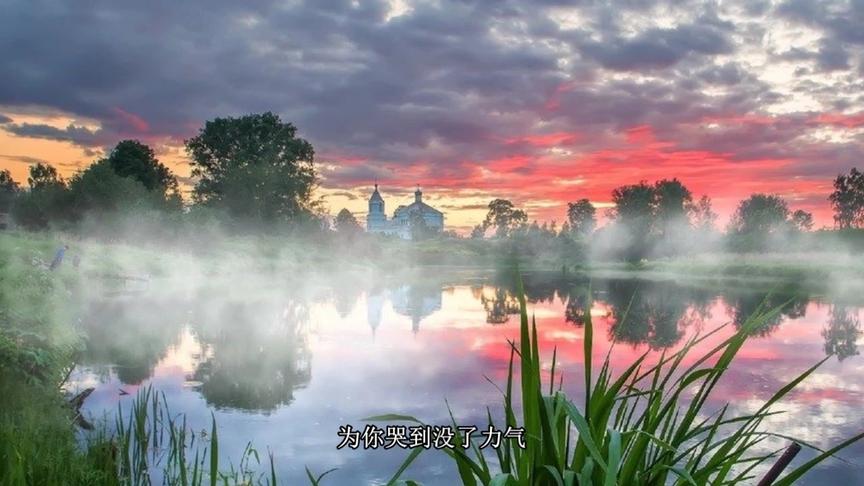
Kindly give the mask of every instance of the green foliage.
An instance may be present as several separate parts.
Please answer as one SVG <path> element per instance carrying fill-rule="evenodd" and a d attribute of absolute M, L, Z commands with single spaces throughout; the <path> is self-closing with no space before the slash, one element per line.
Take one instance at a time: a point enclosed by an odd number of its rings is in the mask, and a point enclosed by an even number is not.
<path fill-rule="evenodd" d="M 153 208 L 157 203 L 158 196 L 151 194 L 142 183 L 131 177 L 124 177 L 117 174 L 112 168 L 110 161 L 104 160 L 95 163 L 73 177 L 70 183 L 70 190 L 76 211 L 80 215 L 86 214 L 90 215 L 103 216 L 107 213 L 137 209 Z"/>
<path fill-rule="evenodd" d="M 506 238 L 527 224 L 528 219 L 526 211 L 515 208 L 512 202 L 502 199 L 495 199 L 489 203 L 487 214 L 481 226 L 483 233 L 490 228 L 495 228 L 495 236 L 499 238 Z"/>
<path fill-rule="evenodd" d="M 727 237 L 729 246 L 734 250 L 761 250 L 786 245 L 802 232 L 810 231 L 813 226 L 812 214 L 802 210 L 791 211 L 784 199 L 777 195 L 755 194 L 740 202 L 727 228 Z"/>
<path fill-rule="evenodd" d="M 176 178 L 166 166 L 159 162 L 154 153 L 153 149 L 137 140 L 123 140 L 117 144 L 110 154 L 107 159 L 108 164 L 118 176 L 125 178 L 129 177 L 141 183 L 148 191 L 155 192 L 164 198 L 177 193 L 178 185 Z"/>
<path fill-rule="evenodd" d="M 38 190 L 53 187 L 65 187 L 65 181 L 58 174 L 55 168 L 49 164 L 37 163 L 30 166 L 29 171 L 28 184 L 31 190 Z"/>
<path fill-rule="evenodd" d="M 732 233 L 748 235 L 752 234 L 765 235 L 779 232 L 785 229 L 790 212 L 787 202 L 779 196 L 763 194 L 754 194 L 740 203 L 729 224 L 729 232 Z"/>
<path fill-rule="evenodd" d="M 654 215 L 661 225 L 661 231 L 665 231 L 667 226 L 680 223 L 682 221 L 687 221 L 689 217 L 689 213 L 692 206 L 692 194 L 690 190 L 680 182 L 676 177 L 670 180 L 664 179 L 655 183 L 654 188 Z"/>
<path fill-rule="evenodd" d="M 599 370 L 593 368 L 593 327 L 589 312 L 585 317 L 584 338 L 584 403 L 576 404 L 562 392 L 559 380 L 556 390 L 556 355 L 553 351 L 548 390 L 543 388 L 536 325 L 529 322 L 524 294 L 520 293 L 520 340 L 512 344 L 507 385 L 503 391 L 504 413 L 497 426 L 489 411 L 489 423 L 499 429 L 521 426 L 525 429 L 526 448 L 519 447 L 516 438 L 504 439 L 502 447 L 495 450 L 497 466 L 493 467 L 476 444 L 443 450 L 452 460 L 464 485 L 525 485 L 548 484 L 571 485 L 687 484 L 700 485 L 749 484 L 756 480 L 754 471 L 777 457 L 779 452 L 757 453 L 757 446 L 769 438 L 790 439 L 781 434 L 763 429 L 763 420 L 776 413 L 774 405 L 817 369 L 823 361 L 806 370 L 776 392 L 756 412 L 733 416 L 728 405 L 713 414 L 707 408 L 706 403 L 746 340 L 780 309 L 774 308 L 751 316 L 743 327 L 686 366 L 685 359 L 699 345 L 718 332 L 719 328 L 691 339 L 677 352 L 662 355 L 655 365 L 646 364 L 647 353 L 618 375 L 613 374 L 608 353 Z M 863 437 L 859 434 L 828 451 L 818 450 L 818 456 L 788 473 L 776 484 L 790 484 L 821 461 Z M 394 483 L 423 450 L 419 448 L 410 454 L 389 484 Z M 520 388 L 522 402 L 521 425 L 514 402 L 514 384 Z M 385 415 L 366 420 L 420 421 L 409 416 Z M 514 362 L 520 367 L 520 383 L 515 383 Z"/>
<path fill-rule="evenodd" d="M 834 220 L 837 227 L 841 229 L 856 228 L 864 228 L 864 174 L 856 168 L 852 168 L 849 174 L 841 174 L 836 177 L 833 183 L 835 189 L 829 197 L 834 213 Z"/>
<path fill-rule="evenodd" d="M 226 210 L 232 216 L 258 222 L 294 221 L 314 212 L 315 206 L 311 195 L 317 178 L 313 164 L 314 151 L 310 143 L 296 136 L 296 129 L 291 123 L 283 123 L 278 115 L 269 112 L 239 117 L 218 118 L 207 122 L 198 135 L 186 141 L 187 150 L 191 158 L 192 172 L 198 179 L 193 195 L 197 202 Z"/>
<path fill-rule="evenodd" d="M 31 166 L 28 179 L 29 191 L 19 194 L 12 208 L 13 219 L 20 225 L 27 229 L 34 230 L 46 229 L 53 224 L 62 224 L 67 222 L 71 219 L 72 215 L 66 182 L 58 176 L 56 169 L 50 165 L 38 163 Z"/>
<path fill-rule="evenodd" d="M 7 212 L 11 209 L 13 201 L 18 193 L 19 189 L 18 183 L 12 178 L 11 173 L 8 169 L 0 170 L 0 212 Z"/>
<path fill-rule="evenodd" d="M 580 201 L 568 203 L 567 216 L 567 221 L 569 226 L 569 230 L 572 234 L 581 238 L 587 238 L 592 234 L 596 226 L 596 210 L 588 199 L 580 199 Z"/>
<path fill-rule="evenodd" d="M 94 438 L 91 444 L 91 454 L 83 454 L 79 451 L 73 435 L 72 413 L 54 388 L 43 387 L 21 382 L 4 373 L 0 380 L 0 484 L 12 486 L 53 485 L 72 485 L 117 484 L 113 470 L 106 468 L 104 458 L 111 450 L 109 445 Z M 100 449 L 103 454 L 95 454 Z"/>
<path fill-rule="evenodd" d="M 795 230 L 804 232 L 812 230 L 814 225 L 813 218 L 812 214 L 806 211 L 800 209 L 793 212 L 790 218 L 790 223 Z"/>
<path fill-rule="evenodd" d="M 631 241 L 625 250 L 624 257 L 627 261 L 637 261 L 643 258 L 650 249 L 650 238 L 654 215 L 655 194 L 653 187 L 643 181 L 638 184 L 619 187 L 613 190 L 612 199 L 614 205 L 611 214 L 618 228 L 626 233 L 624 236 Z"/>

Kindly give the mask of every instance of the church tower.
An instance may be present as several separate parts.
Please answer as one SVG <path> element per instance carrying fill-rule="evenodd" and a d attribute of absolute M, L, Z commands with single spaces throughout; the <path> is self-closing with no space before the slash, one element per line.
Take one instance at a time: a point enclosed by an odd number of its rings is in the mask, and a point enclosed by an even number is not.
<path fill-rule="evenodd" d="M 374 187 L 374 190 L 368 202 L 367 231 L 372 232 L 378 232 L 386 230 L 387 220 L 385 210 L 385 203 L 378 190 L 378 184 L 376 183 Z"/>

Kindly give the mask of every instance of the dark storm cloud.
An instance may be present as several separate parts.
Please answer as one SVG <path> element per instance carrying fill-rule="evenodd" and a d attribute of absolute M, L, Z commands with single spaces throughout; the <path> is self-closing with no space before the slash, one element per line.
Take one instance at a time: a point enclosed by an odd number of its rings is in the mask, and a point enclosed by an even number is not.
<path fill-rule="evenodd" d="M 7 116 L 0 114 L 0 124 L 4 124 L 12 122 L 13 120 Z"/>
<path fill-rule="evenodd" d="M 725 33 L 712 26 L 695 24 L 697 25 L 684 25 L 669 29 L 649 29 L 632 38 L 622 38 L 604 39 L 598 42 L 586 42 L 581 47 L 582 53 L 588 58 L 596 61 L 606 68 L 621 71 L 629 71 L 669 67 L 675 65 L 689 55 L 714 55 L 732 52 L 732 46 Z"/>
<path fill-rule="evenodd" d="M 658 136 L 676 140 L 679 128 L 711 116 L 756 113 L 783 98 L 746 63 L 731 59 L 744 44 L 758 43 L 766 30 L 761 17 L 769 11 L 767 2 L 733 2 L 738 17 L 729 17 L 717 2 L 581 1 L 545 0 L 531 5 L 517 1 L 453 0 L 417 3 L 402 15 L 388 19 L 392 9 L 385 1 L 340 1 L 212 0 L 204 4 L 163 0 L 130 3 L 101 0 L 86 2 L 7 0 L 0 21 L 0 106 L 42 106 L 101 121 L 101 129 L 11 123 L 0 116 L 4 129 L 17 135 L 70 141 L 89 148 L 111 145 L 122 138 L 184 138 L 193 135 L 207 118 L 272 110 L 295 124 L 320 152 L 371 161 L 346 165 L 330 159 L 336 168 L 323 170 L 325 183 L 334 187 L 405 177 L 456 180 L 478 176 L 477 165 L 515 155 L 540 156 L 547 147 L 528 143 L 507 143 L 526 135 L 557 132 L 579 134 L 570 144 L 585 150 L 599 148 L 613 133 L 647 123 Z M 790 1 L 776 9 L 787 19 L 820 28 L 828 40 L 808 51 L 791 53 L 824 69 L 840 69 L 861 52 L 850 48 L 861 34 L 850 29 L 846 18 L 856 19 L 862 1 L 821 3 Z M 792 127 L 746 134 L 760 153 L 775 151 L 798 135 Z M 730 148 L 732 135 L 695 137 L 705 150 Z M 576 26 L 563 27 L 554 17 L 563 7 L 576 8 L 580 19 Z M 804 86 L 835 106 L 824 86 Z M 666 15 L 661 28 L 650 20 Z M 527 163 L 518 169 L 529 174 L 534 167 Z"/>
<path fill-rule="evenodd" d="M 821 28 L 828 34 L 838 41 L 856 44 L 864 46 L 864 0 L 841 0 L 837 1 L 825 0 L 788 0 L 777 6 L 777 12 L 787 18 L 804 24 Z"/>
<path fill-rule="evenodd" d="M 827 40 L 825 40 L 820 47 L 817 56 L 817 64 L 820 69 L 827 71 L 846 70 L 850 68 L 850 57 L 847 51 L 840 43 Z"/>
<path fill-rule="evenodd" d="M 21 124 L 7 124 L 1 129 L 13 134 L 25 137 L 56 140 L 69 141 L 81 146 L 91 146 L 100 144 L 99 132 L 87 128 L 70 125 L 66 129 L 61 129 L 50 125 L 40 124 L 23 123 Z"/>

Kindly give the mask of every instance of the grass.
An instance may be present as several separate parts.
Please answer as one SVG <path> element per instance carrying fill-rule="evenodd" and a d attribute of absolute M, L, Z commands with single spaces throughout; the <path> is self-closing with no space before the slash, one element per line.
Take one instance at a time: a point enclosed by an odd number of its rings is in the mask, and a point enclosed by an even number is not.
<path fill-rule="evenodd" d="M 112 481 L 105 484 L 134 485 L 164 484 L 182 486 L 196 486 L 224 484 L 265 485 L 278 485 L 273 456 L 268 453 L 266 469 L 262 470 L 262 459 L 258 451 L 249 442 L 241 455 L 238 463 L 220 464 L 218 431 L 215 418 L 211 419 L 210 431 L 197 433 L 189 427 L 183 414 L 172 414 L 163 394 L 155 393 L 150 386 L 139 390 L 128 409 L 118 408 L 113 432 L 109 434 L 103 431 L 90 439 L 91 443 L 87 446 L 88 455 L 104 469 L 112 472 Z"/>
<path fill-rule="evenodd" d="M 514 401 L 514 385 L 522 392 L 521 425 L 525 429 L 526 448 L 518 447 L 516 439 L 505 439 L 493 457 L 488 457 L 475 445 L 442 450 L 451 458 L 463 484 L 493 486 L 520 485 L 716 485 L 756 483 L 758 470 L 770 466 L 782 450 L 760 454 L 761 444 L 771 437 L 792 441 L 816 450 L 817 456 L 788 472 L 773 484 L 781 486 L 792 484 L 817 464 L 864 437 L 861 433 L 826 451 L 760 427 L 765 419 L 777 413 L 773 406 L 826 361 L 820 361 L 775 392 L 755 413 L 734 416 L 728 405 L 711 414 L 706 403 L 746 340 L 781 309 L 761 309 L 739 330 L 686 366 L 683 361 L 697 346 L 718 333 L 719 328 L 690 339 L 678 352 L 662 355 L 655 365 L 646 364 L 647 352 L 620 374 L 613 374 L 608 353 L 599 370 L 593 369 L 593 327 L 588 314 L 584 337 L 584 403 L 577 404 L 562 392 L 560 376 L 556 376 L 556 356 L 554 351 L 548 390 L 541 384 L 541 366 L 535 322 L 529 322 L 524 294 L 520 285 L 519 299 L 521 311 L 519 343 L 512 342 L 508 379 L 503 393 L 504 415 L 496 423 L 487 409 L 489 424 L 499 429 L 520 426 Z M 414 449 L 389 483 L 394 485 L 423 449 Z M 372 421 L 420 421 L 411 416 L 384 415 L 366 419 Z M 514 383 L 514 364 L 519 366 L 520 383 Z"/>

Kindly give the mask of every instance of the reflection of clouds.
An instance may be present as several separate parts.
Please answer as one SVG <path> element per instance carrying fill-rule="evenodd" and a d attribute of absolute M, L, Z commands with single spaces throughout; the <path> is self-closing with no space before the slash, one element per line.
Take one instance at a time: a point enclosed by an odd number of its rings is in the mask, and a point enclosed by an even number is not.
<path fill-rule="evenodd" d="M 794 437 L 806 443 L 825 450 L 860 432 L 860 422 L 856 428 L 851 422 L 860 420 L 860 402 L 855 403 L 830 399 L 824 399 L 813 402 L 803 403 L 784 401 L 772 409 L 785 412 L 766 417 L 760 427 L 761 431 L 781 434 Z M 862 446 L 856 445 L 841 452 L 838 457 L 827 460 L 820 468 L 840 466 L 852 470 L 857 470 L 859 475 L 864 473 L 864 464 L 860 461 Z M 786 439 L 779 437 L 770 437 L 752 449 L 752 455 L 764 454 L 786 447 L 791 443 Z M 730 416 L 752 413 L 764 404 L 762 400 L 751 399 L 732 402 L 729 408 Z M 827 484 L 825 475 L 817 469 L 807 474 L 798 484 Z M 790 469 L 816 456 L 817 452 L 805 447 L 797 457 Z M 757 478 L 765 473 L 774 461 L 764 465 L 755 471 Z"/>
<path fill-rule="evenodd" d="M 338 425 L 349 423 L 362 428 L 361 418 L 384 413 L 405 413 L 431 423 L 449 422 L 444 399 L 448 399 L 459 423 L 485 424 L 485 406 L 492 406 L 494 416 L 500 416 L 500 396 L 482 375 L 503 386 L 511 352 L 505 340 L 518 338 L 518 318 L 499 326 L 489 325 L 480 294 L 494 295 L 494 288 L 456 286 L 446 291 L 403 291 L 397 306 L 390 292 L 363 289 L 357 303 L 341 309 L 327 292 L 286 314 L 285 300 L 280 292 L 242 311 L 249 319 L 230 319 L 221 307 L 197 309 L 195 324 L 211 320 L 216 324 L 206 334 L 184 330 L 160 360 L 148 382 L 165 392 L 173 413 L 188 413 L 193 429 L 209 428 L 210 407 L 199 392 L 182 386 L 198 362 L 218 357 L 220 348 L 201 344 L 216 339 L 224 348 L 249 351 L 264 347 L 265 352 L 250 360 L 231 355 L 245 365 L 236 379 L 269 387 L 273 382 L 266 360 L 289 357 L 277 345 L 290 327 L 284 321 L 302 320 L 311 333 L 305 356 L 312 373 L 304 388 L 293 389 L 293 402 L 274 407 L 269 414 L 225 409 L 216 412 L 224 458 L 237 458 L 249 440 L 261 451 L 272 449 L 282 478 L 290 484 L 305 481 L 304 465 L 317 472 L 339 467 L 330 477 L 332 484 L 374 484 L 386 481 L 408 453 L 404 451 L 336 451 Z M 821 333 L 831 307 L 810 304 L 802 317 L 784 319 L 773 335 L 749 340 L 708 405 L 715 410 L 729 401 L 731 413 L 754 412 L 771 394 L 824 356 Z M 800 385 L 799 389 L 776 407 L 789 412 L 766 420 L 765 427 L 828 447 L 864 427 L 856 405 L 860 403 L 864 358 L 853 356 L 841 363 L 832 358 Z M 529 314 L 535 316 L 544 369 L 548 372 L 553 346 L 558 348 L 558 369 L 564 376 L 564 389 L 573 400 L 581 400 L 582 342 L 583 329 L 564 321 L 567 299 L 542 299 L 530 305 Z M 726 321 L 724 300 L 710 296 L 697 313 L 689 303 L 666 305 L 667 293 L 658 293 L 642 302 L 698 322 L 680 328 L 683 342 L 700 329 L 710 330 Z M 122 386 L 113 373 L 100 385 L 98 374 L 76 372 L 71 383 L 98 387 L 85 404 L 88 413 L 98 416 L 115 411 L 118 403 L 129 403 L 116 390 L 121 387 L 133 393 L 136 388 Z M 428 484 L 454 485 L 455 477 L 451 464 L 440 452 L 424 453 L 407 475 Z M 590 303 L 596 329 L 594 359 L 598 363 L 613 344 L 609 329 L 616 324 L 611 298 Z M 647 349 L 644 343 L 615 345 L 610 358 L 615 372 L 622 371 Z M 699 346 L 681 366 L 692 364 L 700 351 L 705 352 L 735 331 L 731 325 Z M 422 332 L 414 334 L 409 324 L 413 311 L 435 310 L 422 316 Z M 223 295 L 209 295 L 207 302 L 219 301 Z M 821 477 L 815 472 L 809 476 L 815 485 Z M 374 340 L 368 327 L 377 322 Z M 658 358 L 660 350 L 654 350 L 648 360 Z M 778 440 L 765 450 L 785 445 Z"/>

